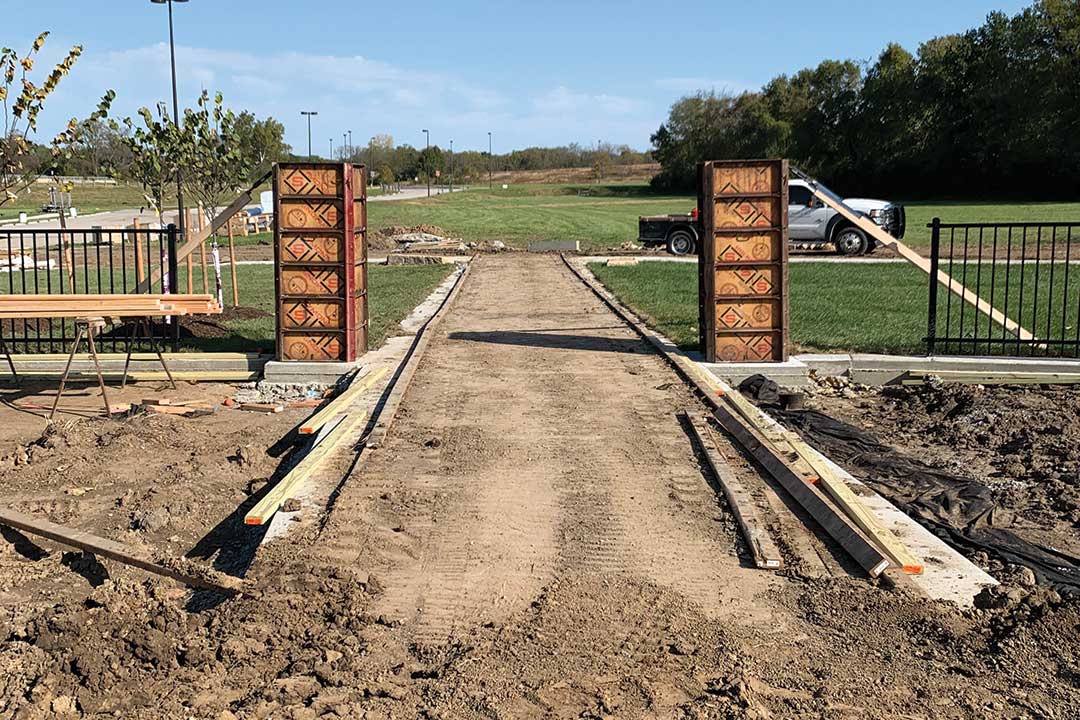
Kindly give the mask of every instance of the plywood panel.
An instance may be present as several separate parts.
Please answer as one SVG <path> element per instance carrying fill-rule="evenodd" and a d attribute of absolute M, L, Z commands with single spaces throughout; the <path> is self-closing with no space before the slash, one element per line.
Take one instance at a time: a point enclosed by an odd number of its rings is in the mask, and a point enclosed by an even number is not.
<path fill-rule="evenodd" d="M 781 332 L 761 332 L 752 331 L 739 333 L 719 334 L 715 337 L 716 356 L 713 362 L 733 362 L 737 363 L 760 362 L 770 362 L 775 361 L 780 352 L 778 347 L 783 341 Z"/>
<path fill-rule="evenodd" d="M 289 263 L 334 262 L 341 263 L 345 260 L 344 246 L 341 235 L 320 235 L 316 233 L 288 233 L 283 235 L 281 245 L 281 261 Z"/>
<path fill-rule="evenodd" d="M 705 162 L 699 174 L 699 204 L 704 242 L 699 255 L 699 313 L 702 345 L 706 359 L 711 361 L 742 362 L 782 361 L 786 359 L 787 337 L 787 164 L 781 160 Z"/>
<path fill-rule="evenodd" d="M 779 299 L 765 300 L 752 298 L 745 300 L 718 300 L 716 308 L 717 331 L 743 329 L 771 330 L 782 322 L 782 304 Z"/>
<path fill-rule="evenodd" d="M 280 309 L 283 326 L 290 329 L 305 328 L 334 329 L 344 329 L 345 315 L 343 302 L 339 300 L 329 299 L 325 300 L 284 300 Z"/>
<path fill-rule="evenodd" d="M 343 269 L 338 267 L 287 267 L 281 268 L 281 287 L 283 296 L 305 296 L 320 295 L 343 296 L 346 292 Z"/>
<path fill-rule="evenodd" d="M 729 264 L 751 262 L 772 261 L 782 255 L 782 233 L 774 231 L 765 231 L 754 233 L 726 233 L 718 235 L 715 240 L 715 262 Z"/>
<path fill-rule="evenodd" d="M 313 195 L 335 197 L 343 196 L 344 192 L 341 169 L 335 164 L 326 165 L 320 164 L 281 164 L 276 187 L 280 196 L 297 195 Z"/>
<path fill-rule="evenodd" d="M 715 270 L 715 297 L 774 295 L 778 293 L 781 280 L 780 273 L 774 265 L 768 266 L 718 266 Z"/>
<path fill-rule="evenodd" d="M 779 200 L 775 198 L 736 198 L 731 200 L 723 199 L 715 200 L 714 221 L 714 226 L 716 230 L 731 229 L 758 228 L 767 229 L 779 226 L 787 207 L 781 207 Z"/>
<path fill-rule="evenodd" d="M 283 231 L 296 230 L 314 230 L 337 229 L 342 228 L 344 217 L 341 207 L 341 203 L 337 201 L 316 201 L 293 199 L 281 200 L 281 211 L 280 226 Z"/>
<path fill-rule="evenodd" d="M 764 193 L 777 194 L 781 192 L 781 187 L 786 178 L 781 176 L 776 161 L 738 161 L 726 163 L 712 163 L 714 195 L 739 195 Z"/>
<path fill-rule="evenodd" d="M 281 336 L 283 358 L 296 361 L 333 362 L 348 360 L 345 343 L 345 336 L 343 332 L 331 333 L 284 331 Z"/>

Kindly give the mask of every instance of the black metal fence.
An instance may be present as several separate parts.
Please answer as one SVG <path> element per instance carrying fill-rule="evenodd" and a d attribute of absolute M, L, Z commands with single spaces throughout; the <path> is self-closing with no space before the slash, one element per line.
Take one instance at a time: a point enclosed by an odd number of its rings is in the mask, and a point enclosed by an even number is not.
<path fill-rule="evenodd" d="M 141 281 L 149 280 L 142 293 L 178 293 L 176 254 L 178 231 L 171 225 L 162 229 L 157 228 L 42 230 L 0 228 L 0 294 L 82 295 L 135 293 Z M 36 319 L 0 320 L 0 336 L 11 353 L 52 353 L 69 351 L 76 330 L 72 319 Z M 153 339 L 176 351 L 179 347 L 179 325 L 176 319 L 151 318 L 150 327 Z M 127 350 L 128 333 L 118 326 L 100 336 L 98 350 L 118 352 Z M 150 349 L 147 340 L 136 340 L 133 347 L 140 350 Z"/>
<path fill-rule="evenodd" d="M 936 217 L 930 225 L 931 241 L 927 350 L 932 354 L 1080 357 L 1080 223 L 944 223 Z M 1034 336 L 1034 340 L 1021 338 L 1019 330 L 1010 331 L 940 284 L 936 277 L 941 269 Z"/>

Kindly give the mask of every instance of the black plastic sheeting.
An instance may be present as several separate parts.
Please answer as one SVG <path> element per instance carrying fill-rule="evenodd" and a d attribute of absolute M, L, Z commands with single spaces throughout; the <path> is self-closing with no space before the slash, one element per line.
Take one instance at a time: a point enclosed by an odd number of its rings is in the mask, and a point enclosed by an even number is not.
<path fill-rule="evenodd" d="M 1061 593 L 1080 595 L 1080 558 L 1028 541 L 1011 530 L 1012 514 L 997 505 L 989 488 L 974 480 L 950 474 L 909 457 L 879 441 L 868 433 L 815 410 L 786 411 L 770 408 L 770 414 L 800 433 L 811 444 L 833 460 L 847 469 L 944 540 L 961 549 L 973 552 L 981 550 L 1004 562 L 1027 566 L 1035 573 L 1040 583 L 1051 585 Z"/>

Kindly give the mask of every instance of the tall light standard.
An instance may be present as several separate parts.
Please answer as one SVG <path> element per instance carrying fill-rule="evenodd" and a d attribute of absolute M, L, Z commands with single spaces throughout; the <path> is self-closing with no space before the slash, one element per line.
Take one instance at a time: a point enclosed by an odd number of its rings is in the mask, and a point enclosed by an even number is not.
<path fill-rule="evenodd" d="M 371 184 L 372 173 L 374 169 L 374 158 L 375 138 L 373 135 L 369 141 L 368 168 L 368 174 L 369 184 Z"/>
<path fill-rule="evenodd" d="M 348 139 L 348 146 L 350 157 L 350 161 L 354 152 L 354 148 L 352 142 L 352 131 L 348 129 L 347 133 Z"/>
<path fill-rule="evenodd" d="M 308 147 L 308 151 L 309 162 L 313 159 L 311 139 L 311 117 L 318 115 L 318 111 L 300 111 L 300 114 L 307 117 Z"/>
<path fill-rule="evenodd" d="M 449 190 L 452 196 L 453 189 L 454 177 L 454 167 L 453 144 L 453 139 L 450 139 L 449 144 L 450 163 L 450 167 Z"/>
<path fill-rule="evenodd" d="M 492 148 L 492 134 L 489 130 L 488 134 L 489 142 L 489 190 L 493 189 L 493 182 L 492 178 L 493 176 L 492 165 L 493 161 Z"/>
<path fill-rule="evenodd" d="M 333 162 L 333 152 L 334 142 L 333 138 L 330 138 L 329 141 L 329 149 L 330 147 L 328 159 Z"/>
<path fill-rule="evenodd" d="M 343 156 L 342 160 L 347 162 L 349 159 L 348 153 L 347 138 L 347 133 L 343 131 L 343 137 L 342 150 Z"/>
<path fill-rule="evenodd" d="M 174 113 L 173 120 L 179 130 L 181 123 L 178 108 L 174 36 L 172 8 L 173 2 L 185 2 L 189 0 L 150 0 L 155 4 L 167 4 L 168 10 L 171 68 L 173 106 Z M 177 174 L 177 190 L 178 226 L 181 238 L 183 238 L 185 233 L 184 206 L 183 202 L 181 174 L 178 167 Z"/>
<path fill-rule="evenodd" d="M 426 139 L 425 151 L 427 156 L 426 158 L 426 162 L 430 162 L 430 153 L 426 151 L 430 150 L 430 135 L 428 129 L 423 129 L 422 132 L 425 133 Z M 427 168 L 425 173 L 427 181 L 427 196 L 430 197 L 431 193 L 430 172 L 430 168 Z"/>

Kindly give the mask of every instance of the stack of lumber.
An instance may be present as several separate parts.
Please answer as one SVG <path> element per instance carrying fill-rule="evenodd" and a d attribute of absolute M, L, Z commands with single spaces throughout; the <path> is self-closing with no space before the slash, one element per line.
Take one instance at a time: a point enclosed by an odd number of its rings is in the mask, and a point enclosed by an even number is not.
<path fill-rule="evenodd" d="M 102 294 L 68 295 L 5 294 L 0 296 L 0 319 L 23 319 L 69 317 L 134 317 L 200 314 L 221 314 L 222 308 L 210 294 Z"/>
<path fill-rule="evenodd" d="M 299 434 L 303 436 L 315 435 L 306 453 L 299 461 L 245 516 L 245 523 L 251 525 L 264 525 L 292 499 L 296 498 L 310 477 L 319 472 L 338 447 L 350 440 L 354 440 L 365 427 L 368 417 L 367 409 L 356 407 L 357 400 L 387 374 L 388 370 L 384 368 L 374 372 L 358 372 L 351 378 L 350 383 L 339 395 L 300 425 Z"/>
<path fill-rule="evenodd" d="M 900 382 L 904 385 L 919 385 L 936 382 L 983 385 L 1005 385 L 1034 384 L 1063 385 L 1080 384 L 1080 372 L 1030 372 L 955 370 L 934 370 L 930 371 L 911 371 Z"/>

